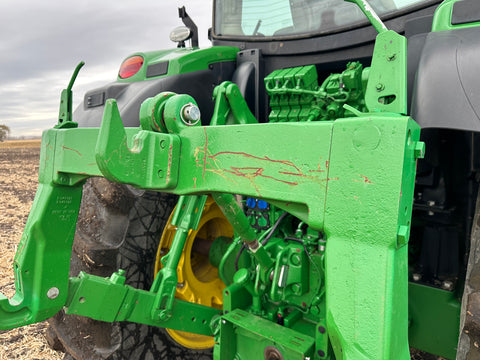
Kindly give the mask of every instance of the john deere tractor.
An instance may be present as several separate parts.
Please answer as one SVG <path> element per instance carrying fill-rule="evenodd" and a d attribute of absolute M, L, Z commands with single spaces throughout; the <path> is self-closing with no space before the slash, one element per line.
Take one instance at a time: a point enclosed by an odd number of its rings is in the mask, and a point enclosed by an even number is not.
<path fill-rule="evenodd" d="M 267 0 L 215 0 L 209 48 L 199 49 L 197 28 L 183 7 L 178 12 L 185 25 L 174 30 L 170 37 L 179 44 L 175 49 L 133 54 L 122 63 L 116 81 L 86 93 L 82 104 L 72 113 L 72 87 L 81 65 L 77 68 L 68 87 L 62 92 L 58 125 L 43 133 L 38 191 L 14 262 L 16 294 L 12 299 L 0 296 L 0 329 L 8 329 L 50 319 L 49 340 L 66 351 L 66 359 L 99 359 L 334 360 L 470 359 L 480 359 L 480 203 L 477 199 L 480 176 L 480 2 L 476 0 L 349 0 Z"/>

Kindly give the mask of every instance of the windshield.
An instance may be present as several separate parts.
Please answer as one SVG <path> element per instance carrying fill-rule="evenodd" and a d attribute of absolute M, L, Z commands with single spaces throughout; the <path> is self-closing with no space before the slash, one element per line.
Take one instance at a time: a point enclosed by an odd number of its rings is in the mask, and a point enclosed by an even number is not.
<path fill-rule="evenodd" d="M 252 36 L 257 37 L 270 36 L 279 37 L 295 35 L 307 35 L 313 33 L 320 33 L 336 31 L 349 27 L 366 20 L 365 16 L 355 4 L 339 0 L 215 0 L 215 14 L 214 31 L 216 36 L 228 36 L 237 37 Z M 424 0 L 369 0 L 370 4 L 380 16 L 385 14 L 399 11 L 411 6 L 424 2 Z"/>

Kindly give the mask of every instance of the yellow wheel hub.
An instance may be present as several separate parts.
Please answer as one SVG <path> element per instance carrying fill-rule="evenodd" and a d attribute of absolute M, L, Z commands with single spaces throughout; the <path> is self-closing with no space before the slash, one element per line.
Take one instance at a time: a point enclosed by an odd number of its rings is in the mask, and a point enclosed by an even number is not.
<path fill-rule="evenodd" d="M 189 232 L 177 270 L 178 283 L 175 296 L 179 299 L 220 309 L 223 305 L 223 291 L 225 285 L 218 275 L 218 269 L 209 263 L 209 249 L 215 239 L 219 237 L 233 237 L 233 229 L 213 199 L 209 196 L 206 202 L 200 222 L 197 230 Z M 185 347 L 193 349 L 205 349 L 213 347 L 214 341 L 212 337 L 175 330 L 167 329 L 168 334 L 178 343 Z M 162 235 L 157 253 L 155 265 L 155 275 L 162 267 L 161 258 L 167 254 L 171 246 L 176 231 L 176 227 L 171 224 L 172 213 Z"/>

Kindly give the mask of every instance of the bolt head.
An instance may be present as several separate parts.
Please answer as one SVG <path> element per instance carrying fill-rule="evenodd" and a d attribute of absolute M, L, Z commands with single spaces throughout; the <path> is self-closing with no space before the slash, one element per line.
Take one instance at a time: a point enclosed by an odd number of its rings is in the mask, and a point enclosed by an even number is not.
<path fill-rule="evenodd" d="M 195 125 L 199 122 L 200 118 L 200 111 L 198 107 L 192 103 L 189 103 L 182 108 L 182 119 L 186 125 L 191 126 Z"/>
<path fill-rule="evenodd" d="M 51 287 L 47 292 L 47 297 L 52 300 L 58 297 L 59 293 L 59 289 L 56 287 Z"/>
<path fill-rule="evenodd" d="M 442 283 L 442 288 L 449 291 L 452 290 L 453 290 L 453 282 L 448 280 L 447 280 Z"/>

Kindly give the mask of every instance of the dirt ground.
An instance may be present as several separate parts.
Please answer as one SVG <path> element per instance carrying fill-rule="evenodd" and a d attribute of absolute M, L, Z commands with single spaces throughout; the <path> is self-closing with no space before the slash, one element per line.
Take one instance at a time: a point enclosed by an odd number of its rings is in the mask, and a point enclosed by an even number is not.
<path fill-rule="evenodd" d="M 17 245 L 21 237 L 26 220 L 35 195 L 38 181 L 38 167 L 40 151 L 40 140 L 26 140 L 0 142 L 0 254 L 0 291 L 9 297 L 14 295 L 14 282 L 12 265 Z M 8 331 L 0 331 L 0 360 L 10 359 L 33 360 L 61 360 L 65 354 L 50 349 L 45 338 L 46 323 L 44 322 Z"/>

